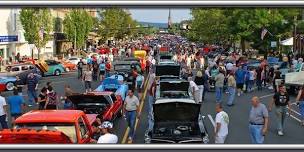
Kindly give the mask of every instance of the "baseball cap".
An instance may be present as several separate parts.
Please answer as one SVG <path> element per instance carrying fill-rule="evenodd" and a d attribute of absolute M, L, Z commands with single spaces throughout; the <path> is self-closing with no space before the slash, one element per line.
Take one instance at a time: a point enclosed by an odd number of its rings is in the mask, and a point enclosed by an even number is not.
<path fill-rule="evenodd" d="M 99 127 L 100 129 L 105 128 L 109 128 L 109 129 L 113 128 L 113 124 L 112 123 L 108 121 L 104 121 Z"/>

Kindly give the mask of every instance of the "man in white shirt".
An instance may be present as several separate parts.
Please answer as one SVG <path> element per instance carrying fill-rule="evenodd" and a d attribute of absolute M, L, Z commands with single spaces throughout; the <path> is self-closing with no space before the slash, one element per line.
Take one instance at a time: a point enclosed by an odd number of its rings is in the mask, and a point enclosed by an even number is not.
<path fill-rule="evenodd" d="M 218 144 L 224 144 L 225 142 L 225 140 L 228 134 L 228 130 L 229 118 L 228 114 L 225 111 L 224 112 L 221 104 L 217 104 L 216 107 L 216 113 L 217 111 L 215 122 L 216 122 L 215 129 L 215 143 Z"/>
<path fill-rule="evenodd" d="M 8 129 L 8 125 L 6 120 L 7 116 L 7 104 L 5 100 L 5 98 L 0 95 L 0 122 L 2 129 Z"/>
<path fill-rule="evenodd" d="M 195 82 L 193 81 L 192 77 L 188 77 L 189 84 L 190 86 L 190 90 L 193 96 L 196 103 L 199 103 L 200 98 L 203 98 L 201 97 L 200 97 L 200 93 L 199 88 Z"/>
<path fill-rule="evenodd" d="M 98 127 L 100 128 L 103 135 L 100 136 L 97 142 L 98 143 L 113 144 L 119 143 L 118 142 L 118 137 L 114 134 L 110 133 L 110 131 L 113 127 L 113 124 L 112 123 L 108 121 L 104 121 L 101 126 Z"/>

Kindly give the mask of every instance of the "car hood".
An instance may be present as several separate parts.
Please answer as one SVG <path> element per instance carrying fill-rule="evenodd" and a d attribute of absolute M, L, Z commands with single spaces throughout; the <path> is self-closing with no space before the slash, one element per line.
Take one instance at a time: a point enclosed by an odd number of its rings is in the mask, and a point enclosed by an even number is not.
<path fill-rule="evenodd" d="M 178 91 L 188 91 L 189 87 L 189 82 L 187 81 L 168 81 L 162 82 L 161 80 L 160 85 L 160 91 L 173 91 L 171 90 Z"/>
<path fill-rule="evenodd" d="M 75 95 L 68 96 L 68 98 L 72 103 L 77 105 L 80 104 L 90 103 L 95 104 L 93 103 L 100 104 L 110 104 L 110 102 L 102 95 L 85 94 L 73 94 Z"/>
<path fill-rule="evenodd" d="M 177 78 L 180 74 L 180 66 L 178 65 L 157 65 L 156 68 L 156 76 L 161 76 L 168 75 L 177 76 Z"/>
<path fill-rule="evenodd" d="M 153 109 L 154 119 L 155 123 L 162 122 L 177 122 L 175 121 L 182 122 L 197 122 L 198 120 L 199 115 L 200 111 L 200 104 L 193 103 L 189 103 L 181 102 L 178 101 L 176 102 L 163 103 L 155 104 L 153 105 Z"/>
<path fill-rule="evenodd" d="M 0 132 L 0 143 L 5 144 L 65 144 L 72 143 L 72 142 L 68 136 L 61 132 L 57 131 L 50 131 L 46 130 L 42 131 L 43 130 L 23 129 L 5 129 L 1 131 Z"/>

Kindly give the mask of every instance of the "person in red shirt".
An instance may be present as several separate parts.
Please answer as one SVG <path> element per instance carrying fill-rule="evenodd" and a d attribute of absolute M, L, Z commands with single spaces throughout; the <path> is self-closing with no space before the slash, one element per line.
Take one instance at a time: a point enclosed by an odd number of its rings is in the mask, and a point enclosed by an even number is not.
<path fill-rule="evenodd" d="M 106 64 L 106 78 L 109 77 L 110 77 L 110 73 L 111 67 L 110 61 L 107 61 Z"/>

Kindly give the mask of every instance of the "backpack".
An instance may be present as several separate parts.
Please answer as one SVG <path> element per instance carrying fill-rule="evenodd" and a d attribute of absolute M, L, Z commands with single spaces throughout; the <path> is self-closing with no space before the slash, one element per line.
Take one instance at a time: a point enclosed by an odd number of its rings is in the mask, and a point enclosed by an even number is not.
<path fill-rule="evenodd" d="M 58 101 L 56 92 L 52 92 L 47 95 L 48 99 L 48 105 L 57 105 Z"/>

